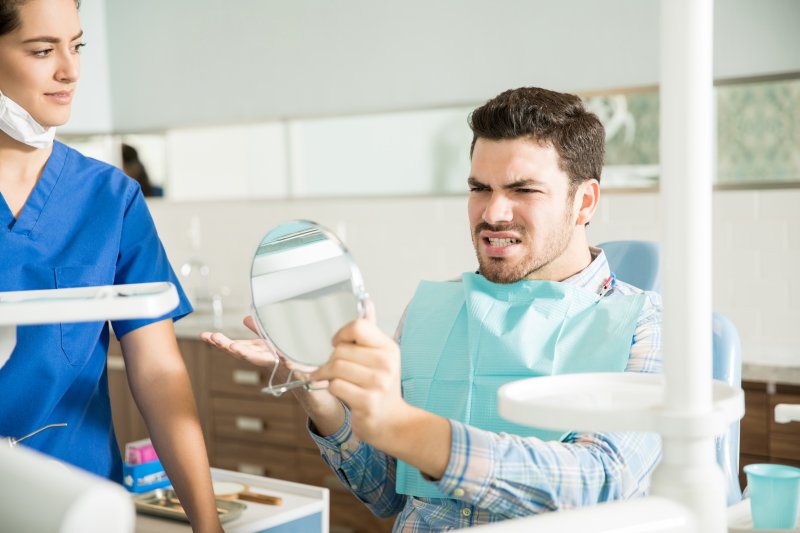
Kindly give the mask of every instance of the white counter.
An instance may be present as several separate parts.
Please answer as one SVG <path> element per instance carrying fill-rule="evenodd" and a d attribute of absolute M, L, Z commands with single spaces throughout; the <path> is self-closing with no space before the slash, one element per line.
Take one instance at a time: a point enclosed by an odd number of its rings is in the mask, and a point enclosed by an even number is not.
<path fill-rule="evenodd" d="M 251 492 L 260 492 L 281 497 L 283 502 L 279 505 L 269 505 L 245 501 L 247 507 L 239 518 L 222 524 L 226 533 L 284 532 L 299 531 L 310 533 L 329 533 L 329 489 L 213 468 L 211 468 L 212 478 L 216 481 L 229 481 L 248 485 Z M 192 531 L 188 523 L 142 514 L 137 514 L 135 533 L 187 533 Z"/>

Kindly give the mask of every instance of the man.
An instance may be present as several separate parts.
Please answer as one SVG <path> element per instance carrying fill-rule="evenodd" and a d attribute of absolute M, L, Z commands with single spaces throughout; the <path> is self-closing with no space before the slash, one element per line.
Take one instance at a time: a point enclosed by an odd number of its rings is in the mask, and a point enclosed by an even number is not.
<path fill-rule="evenodd" d="M 657 435 L 637 433 L 598 434 L 558 433 L 506 423 L 497 416 L 496 391 L 503 383 L 532 376 L 591 371 L 660 372 L 660 303 L 657 296 L 613 280 L 602 250 L 589 247 L 585 228 L 597 208 L 604 147 L 604 130 L 596 116 L 585 111 L 578 97 L 535 88 L 523 88 L 504 92 L 474 111 L 469 120 L 473 133 L 468 214 L 480 270 L 462 275 L 460 282 L 422 283 L 408 308 L 396 340 L 384 335 L 369 318 L 354 321 L 336 333 L 332 358 L 311 377 L 329 382 L 328 391 L 295 393 L 310 418 L 310 430 L 324 458 L 344 484 L 379 517 L 398 515 L 395 531 L 437 531 L 635 496 L 646 492 L 650 474 L 661 454 Z M 204 334 L 205 340 L 241 358 L 264 364 L 264 348 L 256 341 L 231 341 L 220 334 Z"/>

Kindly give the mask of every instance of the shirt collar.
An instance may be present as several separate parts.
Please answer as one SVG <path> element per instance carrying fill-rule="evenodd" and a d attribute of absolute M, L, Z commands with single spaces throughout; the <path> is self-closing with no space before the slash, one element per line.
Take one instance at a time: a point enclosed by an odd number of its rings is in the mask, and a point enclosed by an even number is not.
<path fill-rule="evenodd" d="M 586 288 L 593 290 L 599 290 L 606 281 L 610 274 L 610 268 L 605 254 L 603 250 L 599 248 L 589 246 L 592 259 L 591 263 L 583 270 L 572 276 L 563 280 L 563 283 L 573 284 L 579 287 Z"/>

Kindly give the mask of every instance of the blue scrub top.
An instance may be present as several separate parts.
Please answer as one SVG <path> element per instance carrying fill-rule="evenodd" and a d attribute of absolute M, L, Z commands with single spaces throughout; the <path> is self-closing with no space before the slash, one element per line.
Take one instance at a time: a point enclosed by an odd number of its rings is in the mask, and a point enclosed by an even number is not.
<path fill-rule="evenodd" d="M 114 167 L 87 157 L 56 141 L 49 160 L 17 220 L 0 194 L 0 291 L 64 288 L 100 285 L 169 281 L 178 287 L 180 302 L 176 309 L 160 318 L 112 321 L 113 330 L 118 338 L 139 327 L 167 318 L 177 319 L 191 312 L 191 307 L 169 263 L 138 184 Z M 49 429 L 23 442 L 28 446 L 107 478 L 121 481 L 121 459 L 113 429 L 107 383 L 106 358 L 109 339 L 108 321 L 38 325 L 17 327 L 17 346 L 0 372 L 0 436 L 20 437 L 47 424 L 66 422 L 68 427 Z"/>

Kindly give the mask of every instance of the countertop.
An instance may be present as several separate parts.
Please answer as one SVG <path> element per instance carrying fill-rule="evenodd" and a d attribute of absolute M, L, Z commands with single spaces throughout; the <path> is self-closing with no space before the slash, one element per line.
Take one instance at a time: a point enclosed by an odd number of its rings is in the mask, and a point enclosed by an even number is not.
<path fill-rule="evenodd" d="M 175 331 L 178 338 L 187 339 L 198 339 L 200 334 L 205 331 L 218 331 L 233 339 L 250 339 L 256 336 L 242 324 L 242 320 L 249 312 L 245 310 L 238 311 L 232 310 L 225 313 L 220 320 L 215 322 L 214 317 L 210 314 L 193 313 L 175 323 Z M 766 364 L 762 363 L 744 363 L 742 370 L 742 380 L 749 381 L 796 385 L 800 385 L 800 363 L 792 366 Z"/>
<path fill-rule="evenodd" d="M 284 501 L 278 506 L 246 502 L 247 507 L 241 517 L 224 524 L 225 531 L 229 533 L 252 533 L 283 525 L 310 515 L 320 513 L 320 528 L 314 530 L 327 533 L 329 520 L 329 489 L 213 468 L 211 472 L 214 481 L 227 481 L 245 484 L 253 491 L 280 496 Z M 135 533 L 181 533 L 192 532 L 188 523 L 141 514 L 137 514 Z"/>
<path fill-rule="evenodd" d="M 745 381 L 761 382 L 792 385 L 800 385 L 800 364 L 792 366 L 761 364 L 753 363 L 744 363 L 742 369 L 742 379 Z"/>
<path fill-rule="evenodd" d="M 199 339 L 200 334 L 205 331 L 220 332 L 233 339 L 249 339 L 257 336 L 243 325 L 242 321 L 250 312 L 243 310 L 239 312 L 235 311 L 226 312 L 221 318 L 216 318 L 211 314 L 207 314 L 195 312 L 181 319 L 174 323 L 175 333 L 179 339 Z"/>

